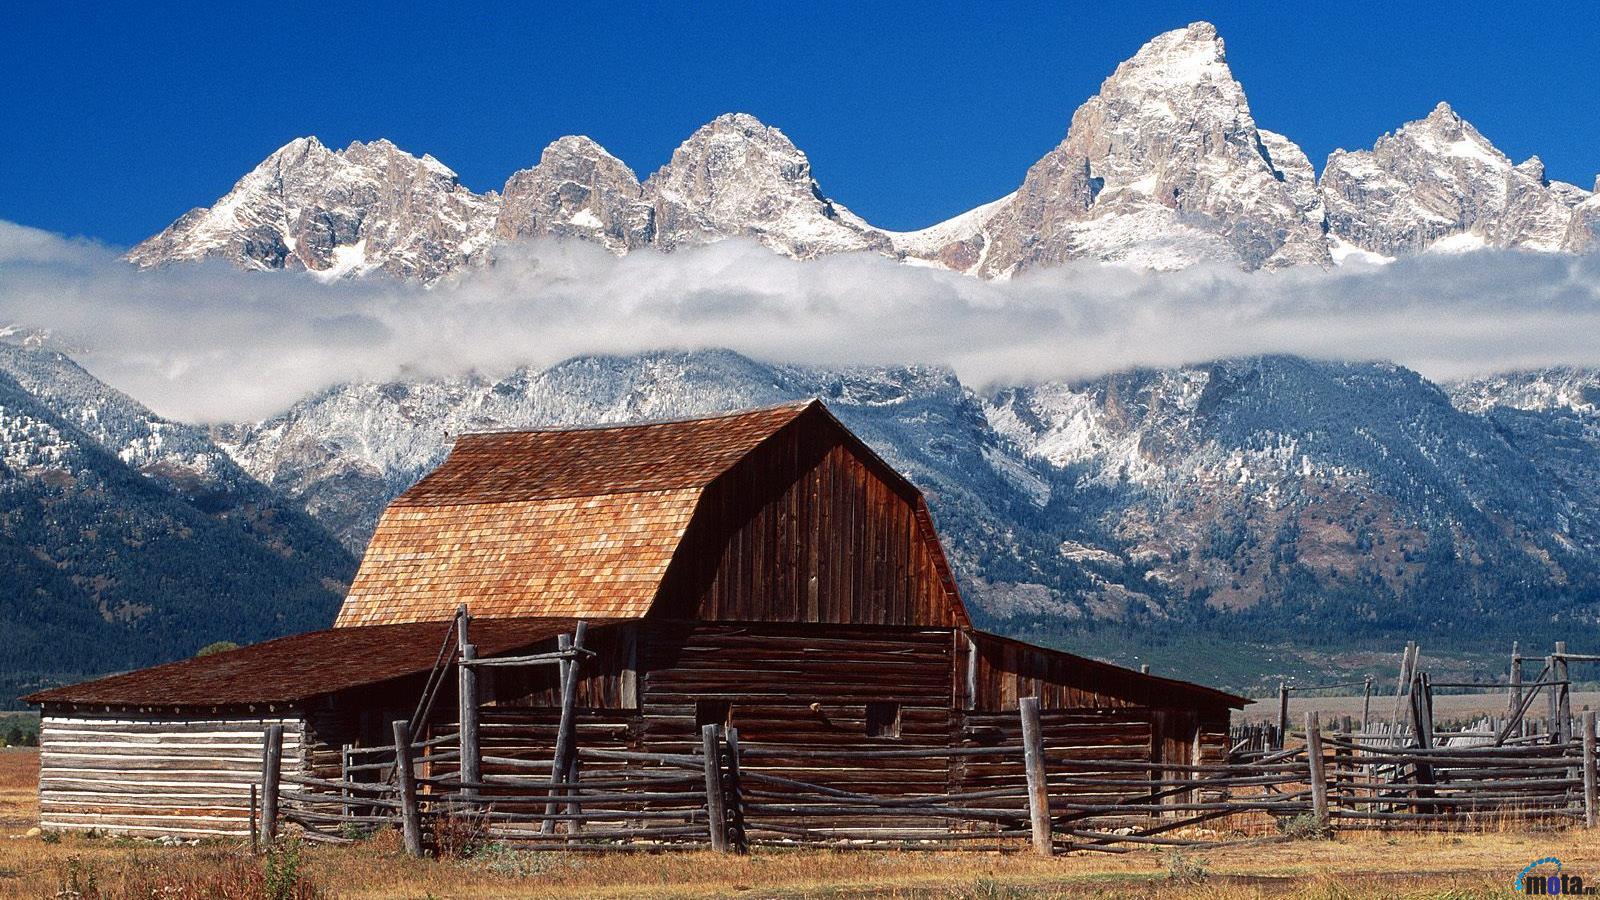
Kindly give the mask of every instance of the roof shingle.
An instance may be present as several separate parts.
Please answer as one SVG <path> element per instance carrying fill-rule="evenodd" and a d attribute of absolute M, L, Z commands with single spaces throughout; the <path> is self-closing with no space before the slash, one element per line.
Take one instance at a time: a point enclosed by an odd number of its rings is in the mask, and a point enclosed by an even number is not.
<path fill-rule="evenodd" d="M 335 624 L 348 626 L 443 620 L 464 602 L 479 617 L 551 616 L 640 617 L 647 613 L 705 487 L 757 446 L 818 403 L 811 401 L 710 418 L 619 427 L 462 435 L 444 463 L 393 502 L 382 516 Z"/>
<path fill-rule="evenodd" d="M 334 628 L 266 641 L 243 648 L 38 692 L 21 699 L 31 703 L 71 703 L 124 706 L 228 706 L 271 703 L 287 703 L 431 670 L 449 626 L 445 620 L 394 625 Z M 575 619 L 474 619 L 470 634 L 482 657 L 501 655 L 574 630 Z M 591 627 L 605 624 L 603 620 L 587 617 Z"/>

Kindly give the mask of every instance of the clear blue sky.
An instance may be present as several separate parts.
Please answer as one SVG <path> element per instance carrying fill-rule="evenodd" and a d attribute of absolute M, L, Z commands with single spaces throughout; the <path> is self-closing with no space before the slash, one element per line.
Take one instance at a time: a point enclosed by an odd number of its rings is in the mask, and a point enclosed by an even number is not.
<path fill-rule="evenodd" d="M 1334 147 L 1359 148 L 1445 98 L 1515 160 L 1538 152 L 1553 177 L 1591 186 L 1600 162 L 1600 4 L 1368 4 L 1124 3 L 922 5 L 850 4 L 472 4 L 472 8 L 320 3 L 78 4 L 9 4 L 0 31 L 5 47 L 0 98 L 0 219 L 129 244 L 197 205 L 208 204 L 266 154 L 297 135 L 314 134 L 333 146 L 381 136 L 443 160 L 477 191 L 497 188 L 549 141 L 567 132 L 591 135 L 645 176 L 694 128 L 723 111 L 746 111 L 784 129 L 809 156 L 824 190 L 879 226 L 903 229 L 927 225 L 1014 189 L 1028 166 L 1062 138 L 1073 110 L 1150 35 L 1200 19 L 1216 22 L 1259 123 L 1299 141 L 1318 167 Z"/>

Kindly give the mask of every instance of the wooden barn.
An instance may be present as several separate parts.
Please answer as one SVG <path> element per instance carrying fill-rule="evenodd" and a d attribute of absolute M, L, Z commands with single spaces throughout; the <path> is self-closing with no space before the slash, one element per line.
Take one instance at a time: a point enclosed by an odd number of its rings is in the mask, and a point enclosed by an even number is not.
<path fill-rule="evenodd" d="M 709 418 L 620 427 L 464 435 L 442 465 L 393 502 L 382 517 L 334 628 L 35 694 L 28 699 L 42 707 L 41 822 L 46 827 L 185 834 L 245 832 L 250 785 L 260 780 L 263 729 L 284 726 L 283 772 L 337 778 L 350 753 L 389 742 L 391 720 L 413 720 L 448 648 L 458 606 L 467 608 L 478 659 L 547 653 L 583 619 L 589 656 L 576 675 L 576 740 L 585 747 L 668 751 L 696 746 L 706 723 L 734 724 L 746 741 L 818 751 L 833 747 L 948 748 L 1014 738 L 1019 697 L 1039 697 L 1050 742 L 1131 761 L 1198 764 L 1224 757 L 1230 711 L 1245 702 L 1233 695 L 991 635 L 972 628 L 924 498 L 816 401 Z M 564 695 L 556 667 L 476 669 L 481 753 L 501 757 L 551 752 Z M 958 759 L 903 760 L 843 778 L 884 791 L 943 791 L 981 777 Z M 454 691 L 443 691 L 429 724 L 457 721 Z"/>

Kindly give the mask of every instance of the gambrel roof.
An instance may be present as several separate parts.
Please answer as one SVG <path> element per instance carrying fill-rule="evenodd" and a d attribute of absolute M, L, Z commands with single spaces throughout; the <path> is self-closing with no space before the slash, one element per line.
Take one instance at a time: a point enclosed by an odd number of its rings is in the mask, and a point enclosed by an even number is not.
<path fill-rule="evenodd" d="M 614 427 L 462 435 L 445 462 L 392 503 L 381 519 L 336 622 L 339 627 L 448 619 L 463 602 L 479 617 L 530 616 L 632 618 L 646 615 L 708 485 L 801 416 L 819 415 L 838 425 L 820 402 L 814 400 L 708 418 Z M 913 487 L 838 424 L 839 431 L 889 479 L 920 500 Z M 952 596 L 954 583 L 940 551 L 935 553 Z M 924 514 L 926 539 L 938 543 Z"/>

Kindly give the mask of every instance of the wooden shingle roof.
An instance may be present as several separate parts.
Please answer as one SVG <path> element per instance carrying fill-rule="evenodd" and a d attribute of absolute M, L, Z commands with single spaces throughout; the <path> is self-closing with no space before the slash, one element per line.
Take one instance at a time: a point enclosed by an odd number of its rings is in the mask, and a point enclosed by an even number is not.
<path fill-rule="evenodd" d="M 477 616 L 552 616 L 630 618 L 646 614 L 706 486 L 756 447 L 818 403 L 811 401 L 703 419 L 618 427 L 463 435 L 443 464 L 393 502 L 382 517 L 335 624 L 341 627 L 447 619 L 462 602 Z"/>
<path fill-rule="evenodd" d="M 430 671 L 450 626 L 450 622 L 421 622 L 398 625 L 327 629 L 267 641 L 242 648 L 37 692 L 21 699 L 34 704 L 63 703 L 128 707 L 204 707 L 296 702 L 330 693 Z M 470 632 L 481 656 L 489 657 L 527 648 L 574 629 L 575 619 L 526 619 L 474 620 Z M 590 617 L 590 627 L 609 624 Z"/>

